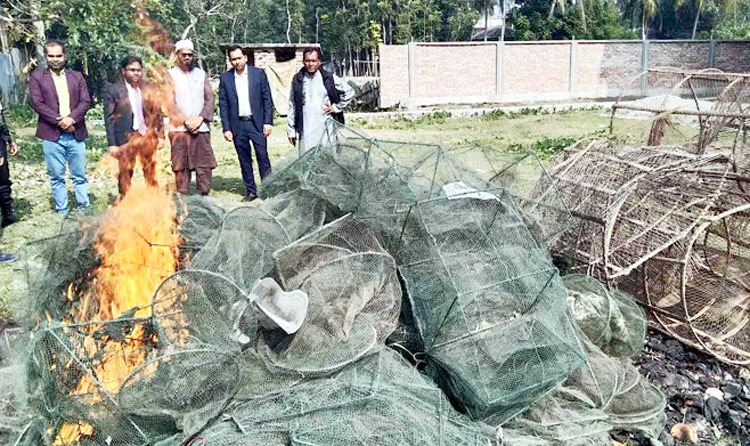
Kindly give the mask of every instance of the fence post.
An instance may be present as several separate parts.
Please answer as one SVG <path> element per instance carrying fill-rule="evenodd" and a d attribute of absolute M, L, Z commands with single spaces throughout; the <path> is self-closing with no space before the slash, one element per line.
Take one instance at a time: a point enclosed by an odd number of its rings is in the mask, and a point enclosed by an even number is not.
<path fill-rule="evenodd" d="M 569 75 L 568 90 L 569 95 L 572 97 L 575 90 L 577 77 L 577 66 L 578 42 L 575 40 L 571 40 L 570 43 Z"/>
<path fill-rule="evenodd" d="M 645 38 L 642 42 L 642 51 L 641 68 L 641 72 L 644 73 L 649 70 L 649 40 Z M 643 75 L 645 76 L 641 76 L 641 86 L 640 84 L 641 91 L 641 95 L 645 96 L 647 91 L 648 85 L 648 76 Z"/>
<path fill-rule="evenodd" d="M 505 43 L 502 41 L 498 41 L 496 44 L 496 70 L 495 89 L 495 93 L 497 100 L 501 99 L 503 91 L 502 92 L 503 84 L 503 69 L 504 47 Z"/>
<path fill-rule="evenodd" d="M 408 73 L 409 95 L 409 99 L 411 103 L 415 99 L 417 91 L 416 56 L 416 43 L 411 41 L 408 45 Z"/>
<path fill-rule="evenodd" d="M 711 39 L 709 45 L 709 54 L 708 67 L 711 68 L 715 68 L 716 46 L 716 41 L 715 39 Z"/>

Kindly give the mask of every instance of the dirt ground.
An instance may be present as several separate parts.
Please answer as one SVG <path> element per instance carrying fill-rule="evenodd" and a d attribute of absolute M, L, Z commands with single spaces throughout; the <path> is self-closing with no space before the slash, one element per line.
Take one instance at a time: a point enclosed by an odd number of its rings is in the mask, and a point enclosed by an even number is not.
<path fill-rule="evenodd" d="M 652 329 L 647 332 L 646 346 L 635 362 L 642 374 L 667 396 L 666 424 L 659 440 L 666 446 L 678 446 L 694 444 L 710 446 L 750 445 L 750 370 L 744 367 L 725 364 L 698 350 L 674 340 L 658 331 Z M 697 433 L 698 442 L 674 441 L 669 431 L 680 422 L 686 424 Z M 648 446 L 650 442 L 637 436 L 620 433 L 613 437 L 626 444 Z"/>

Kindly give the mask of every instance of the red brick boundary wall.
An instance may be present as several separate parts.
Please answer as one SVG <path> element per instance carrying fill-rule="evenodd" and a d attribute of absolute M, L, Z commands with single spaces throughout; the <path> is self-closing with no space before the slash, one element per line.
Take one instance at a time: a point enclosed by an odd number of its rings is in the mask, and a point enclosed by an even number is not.
<path fill-rule="evenodd" d="M 687 41 L 562 41 L 439 43 L 411 43 L 407 45 L 381 45 L 379 49 L 380 57 L 380 106 L 384 108 L 397 106 L 408 107 L 447 104 L 535 102 L 549 100 L 600 99 L 617 97 L 633 78 L 649 68 L 668 66 L 694 69 L 715 68 L 731 72 L 750 71 L 750 41 L 691 40 Z"/>

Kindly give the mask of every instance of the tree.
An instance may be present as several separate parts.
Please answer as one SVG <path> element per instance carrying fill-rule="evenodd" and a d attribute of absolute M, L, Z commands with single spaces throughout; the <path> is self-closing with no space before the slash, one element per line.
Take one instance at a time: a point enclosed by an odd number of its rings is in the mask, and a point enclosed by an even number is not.
<path fill-rule="evenodd" d="M 494 7 L 497 1 L 493 0 L 480 0 L 479 5 L 482 14 L 484 18 L 484 41 L 487 41 L 489 28 L 488 30 L 489 16 L 494 13 Z"/>
<path fill-rule="evenodd" d="M 614 3 L 606 1 L 591 1 L 583 3 L 585 9 L 582 14 L 580 6 L 572 9 L 555 2 L 556 13 L 550 14 L 550 2 L 546 0 L 524 0 L 518 8 L 513 8 L 507 16 L 508 40 L 539 40 L 562 39 L 613 39 L 632 38 L 633 34 L 621 26 L 620 13 Z"/>
<path fill-rule="evenodd" d="M 695 39 L 699 21 L 705 6 L 704 0 L 693 0 L 691 5 L 695 10 L 695 14 L 692 28 L 691 39 Z M 675 9 L 679 9 L 680 7 L 685 6 L 688 2 L 685 0 L 675 0 L 674 5 Z"/>
<path fill-rule="evenodd" d="M 714 31 L 715 37 L 720 39 L 735 40 L 750 40 L 750 0 L 734 0 L 722 2 L 722 7 L 719 11 L 721 19 L 717 20 L 717 25 Z"/>

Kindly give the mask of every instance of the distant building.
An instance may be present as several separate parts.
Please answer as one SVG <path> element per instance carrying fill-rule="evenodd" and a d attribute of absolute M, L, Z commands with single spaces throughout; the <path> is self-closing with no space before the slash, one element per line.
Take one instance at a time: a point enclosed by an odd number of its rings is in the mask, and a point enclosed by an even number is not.
<path fill-rule="evenodd" d="M 311 47 L 320 47 L 319 43 L 295 43 L 291 44 L 279 43 L 234 43 L 240 46 L 248 57 L 249 64 L 258 68 L 264 68 L 271 64 L 278 62 L 284 62 L 292 60 L 296 60 L 301 68 L 302 65 L 303 55 L 304 49 Z M 224 53 L 227 48 L 234 44 L 226 43 L 219 46 Z M 227 59 L 227 69 L 231 67 Z"/>
<path fill-rule="evenodd" d="M 473 41 L 478 41 L 485 40 L 485 32 L 487 35 L 487 40 L 497 40 L 500 35 L 500 31 L 502 27 L 503 21 L 502 11 L 498 3 L 497 5 L 496 3 L 491 14 L 487 19 L 487 27 L 485 30 L 485 13 L 483 12 L 473 28 L 471 39 Z"/>

